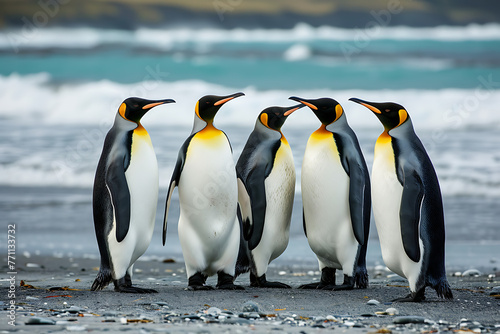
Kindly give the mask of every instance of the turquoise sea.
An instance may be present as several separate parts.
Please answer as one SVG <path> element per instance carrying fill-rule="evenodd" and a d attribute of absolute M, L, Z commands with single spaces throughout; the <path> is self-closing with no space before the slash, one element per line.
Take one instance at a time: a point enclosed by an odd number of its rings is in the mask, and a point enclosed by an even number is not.
<path fill-rule="evenodd" d="M 368 30 L 298 25 L 292 29 L 196 29 L 191 28 L 108 30 L 85 28 L 56 28 L 38 29 L 35 34 L 27 35 L 21 30 L 0 30 L 0 208 L 5 224 L 18 224 L 20 248 L 29 252 L 98 256 L 91 214 L 91 188 L 104 137 L 122 100 L 130 96 L 150 98 L 174 98 L 178 103 L 155 109 L 143 118 L 143 124 L 151 135 L 160 167 L 160 198 L 157 217 L 157 230 L 146 256 L 181 257 L 175 224 L 170 224 L 167 246 L 162 248 L 160 232 L 167 186 L 180 146 L 191 130 L 195 101 L 205 94 L 228 94 L 241 91 L 247 95 L 223 106 L 214 123 L 227 133 L 231 141 L 236 161 L 260 111 L 271 105 L 293 105 L 287 97 L 295 95 L 307 98 L 332 97 L 342 104 L 351 125 L 359 138 L 367 163 L 371 167 L 374 143 L 382 128 L 377 119 L 366 109 L 348 101 L 351 96 L 374 101 L 393 101 L 404 105 L 410 113 L 416 130 L 428 150 L 439 177 L 444 197 L 447 225 L 448 265 L 452 268 L 480 267 L 492 270 L 500 259 L 500 102 L 500 24 L 428 28 L 378 27 Z M 302 232 L 300 189 L 300 166 L 307 138 L 318 126 L 318 120 L 305 108 L 292 115 L 283 128 L 294 153 L 297 172 L 296 197 L 289 248 L 278 261 L 300 258 L 306 261 L 316 261 Z M 370 240 L 369 265 L 381 262 L 374 225 Z M 171 221 L 175 222 L 178 211 L 173 210 Z"/>

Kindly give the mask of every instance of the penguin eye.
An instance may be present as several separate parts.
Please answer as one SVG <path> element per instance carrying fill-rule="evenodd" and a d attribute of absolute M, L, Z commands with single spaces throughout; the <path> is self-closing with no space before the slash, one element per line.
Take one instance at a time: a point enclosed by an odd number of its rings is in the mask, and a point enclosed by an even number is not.
<path fill-rule="evenodd" d="M 385 112 L 390 112 L 390 109 L 385 109 Z"/>

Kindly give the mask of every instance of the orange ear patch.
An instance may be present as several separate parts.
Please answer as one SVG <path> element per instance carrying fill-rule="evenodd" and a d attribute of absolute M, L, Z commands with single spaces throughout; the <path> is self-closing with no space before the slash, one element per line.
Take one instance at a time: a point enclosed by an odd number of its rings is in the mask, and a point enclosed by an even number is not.
<path fill-rule="evenodd" d="M 264 114 L 261 114 L 260 119 L 263 124 L 267 127 L 268 127 L 268 115 L 266 113 L 262 113 Z"/>
<path fill-rule="evenodd" d="M 336 114 L 336 116 L 335 121 L 339 119 L 343 112 L 343 109 L 341 105 L 339 104 L 337 104 L 335 108 Z"/>
<path fill-rule="evenodd" d="M 125 115 L 126 109 L 126 104 L 124 103 L 122 103 L 119 108 L 119 114 L 125 119 L 127 119 Z"/>
<path fill-rule="evenodd" d="M 408 118 L 408 114 L 406 110 L 402 109 L 400 109 L 399 112 L 399 124 L 396 126 L 399 126 L 404 123 L 407 119 Z"/>

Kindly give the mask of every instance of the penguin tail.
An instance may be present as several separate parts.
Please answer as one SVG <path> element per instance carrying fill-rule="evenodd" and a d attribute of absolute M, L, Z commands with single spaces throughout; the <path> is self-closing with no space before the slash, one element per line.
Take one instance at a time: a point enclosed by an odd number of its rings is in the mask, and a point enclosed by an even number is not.
<path fill-rule="evenodd" d="M 436 291 L 438 296 L 442 298 L 449 299 L 453 299 L 453 294 L 448 282 L 446 279 L 442 279 L 433 287 Z"/>
<path fill-rule="evenodd" d="M 355 272 L 354 277 L 355 286 L 358 288 L 362 289 L 366 289 L 369 285 L 368 274 L 366 268 L 367 267 L 358 267 Z"/>
<path fill-rule="evenodd" d="M 98 273 L 96 278 L 93 283 L 91 287 L 91 291 L 97 291 L 106 288 L 113 279 L 111 270 L 108 268 L 104 268 L 101 266 Z"/>

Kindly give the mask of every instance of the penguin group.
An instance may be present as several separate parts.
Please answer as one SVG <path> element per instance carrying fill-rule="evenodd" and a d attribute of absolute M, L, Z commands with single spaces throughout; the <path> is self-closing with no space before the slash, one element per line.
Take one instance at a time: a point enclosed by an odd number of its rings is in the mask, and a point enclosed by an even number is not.
<path fill-rule="evenodd" d="M 371 177 L 356 135 L 348 123 L 344 108 L 333 98 L 308 99 L 295 96 L 289 98 L 298 104 L 286 107 L 271 106 L 260 112 L 236 164 L 228 136 L 214 125 L 215 116 L 225 104 L 245 94 L 236 93 L 224 96 L 212 95 L 203 96 L 195 103 L 193 129 L 178 151 L 177 159 L 166 196 L 162 240 L 165 245 L 169 209 L 174 189 L 178 188 L 180 212 L 178 223 L 178 232 L 190 290 L 210 290 L 215 288 L 205 283 L 208 277 L 217 275 L 216 289 L 244 290 L 243 286 L 234 284 L 236 277 L 249 272 L 250 287 L 267 288 L 291 288 L 288 284 L 267 280 L 266 274 L 269 264 L 284 252 L 288 244 L 295 193 L 296 172 L 291 148 L 281 129 L 288 117 L 302 107 L 308 107 L 320 122 L 319 128 L 310 135 L 305 148 L 300 177 L 303 212 L 303 228 L 310 247 L 316 256 L 321 274 L 319 281 L 299 286 L 300 289 L 349 290 L 356 288 L 366 289 L 369 285 L 366 258 L 372 210 L 384 262 L 391 271 L 409 280 L 410 294 L 394 300 L 419 302 L 425 299 L 425 288 L 429 286 L 436 290 L 438 296 L 448 299 L 454 298 L 445 273 L 445 231 L 442 198 L 436 172 L 424 147 L 414 130 L 408 111 L 400 104 L 389 102 L 371 102 L 355 98 L 349 100 L 370 109 L 385 128 L 376 141 Z M 106 136 L 95 176 L 93 192 L 93 213 L 95 230 L 101 261 L 98 274 L 90 290 L 102 290 L 113 281 L 115 291 L 129 293 L 153 293 L 157 291 L 132 285 L 133 264 L 147 250 L 152 238 L 158 198 L 158 164 L 149 134 L 141 124 L 141 118 L 154 107 L 176 102 L 172 99 L 152 100 L 133 97 L 123 101 L 119 107 L 112 127 Z M 336 270 L 343 272 L 343 282 L 336 282 Z"/>

